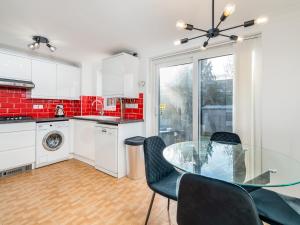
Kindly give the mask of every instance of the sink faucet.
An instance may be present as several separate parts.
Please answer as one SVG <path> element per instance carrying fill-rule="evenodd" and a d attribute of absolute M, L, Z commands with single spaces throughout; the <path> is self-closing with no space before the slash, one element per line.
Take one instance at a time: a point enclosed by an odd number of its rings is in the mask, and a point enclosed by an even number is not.
<path fill-rule="evenodd" d="M 100 103 L 101 107 L 99 111 L 100 116 L 103 116 L 104 114 L 104 109 L 103 102 L 97 99 L 93 101 L 91 105 L 92 105 L 93 108 L 93 106 L 96 102 Z"/>

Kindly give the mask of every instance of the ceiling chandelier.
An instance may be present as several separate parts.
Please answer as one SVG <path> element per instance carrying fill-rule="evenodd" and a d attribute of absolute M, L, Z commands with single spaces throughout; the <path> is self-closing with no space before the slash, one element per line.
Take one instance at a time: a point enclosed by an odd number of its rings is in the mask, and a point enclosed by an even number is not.
<path fill-rule="evenodd" d="M 195 30 L 202 32 L 206 33 L 205 34 L 197 36 L 190 38 L 185 38 L 178 40 L 175 41 L 174 44 L 177 45 L 188 43 L 191 40 L 197 39 L 202 37 L 206 37 L 207 39 L 203 44 L 202 49 L 205 49 L 207 47 L 210 40 L 211 39 L 219 36 L 226 37 L 233 41 L 243 41 L 243 38 L 235 35 L 229 35 L 223 34 L 223 32 L 231 30 L 242 27 L 248 27 L 252 26 L 256 24 L 261 24 L 267 22 L 268 19 L 265 17 L 261 17 L 257 19 L 253 19 L 248 21 L 246 21 L 242 24 L 222 29 L 220 29 L 220 27 L 221 23 L 225 21 L 227 17 L 234 13 L 235 9 L 235 5 L 231 3 L 226 5 L 226 6 L 220 18 L 220 20 L 216 26 L 215 25 L 215 2 L 216 1 L 212 0 L 212 24 L 211 28 L 207 30 L 203 29 L 197 28 L 190 24 L 188 24 L 181 20 L 177 21 L 176 26 L 179 29 L 185 29 L 190 31 Z"/>
<path fill-rule="evenodd" d="M 29 48 L 32 50 L 39 49 L 40 45 L 40 43 L 42 43 L 46 45 L 49 49 L 52 52 L 56 51 L 56 47 L 50 44 L 48 38 L 41 36 L 33 36 L 32 38 L 34 42 L 28 45 L 28 49 Z"/>

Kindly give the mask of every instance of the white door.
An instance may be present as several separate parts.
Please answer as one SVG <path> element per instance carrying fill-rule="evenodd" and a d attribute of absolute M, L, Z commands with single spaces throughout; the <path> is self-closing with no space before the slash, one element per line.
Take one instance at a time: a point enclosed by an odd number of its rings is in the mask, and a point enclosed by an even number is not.
<path fill-rule="evenodd" d="M 111 128 L 103 126 L 100 126 L 96 128 L 96 139 L 95 162 L 96 168 L 105 172 L 112 173 L 116 175 L 117 175 L 118 169 L 117 167 L 118 163 L 118 156 L 117 152 L 118 148 L 117 144 L 118 138 L 118 132 L 117 128 Z"/>
<path fill-rule="evenodd" d="M 56 68 L 56 64 L 49 62 L 46 61 L 32 60 L 32 80 L 36 87 L 32 89 L 31 96 L 33 98 L 42 98 L 47 99 L 56 98 L 56 74 L 57 70 Z"/>
<path fill-rule="evenodd" d="M 31 60 L 27 58 L 22 57 L 4 53 L 0 53 L 0 77 L 9 79 L 22 80 L 31 81 Z"/>
<path fill-rule="evenodd" d="M 76 67 L 67 65 L 58 64 L 57 67 L 57 96 L 62 99 L 68 99 L 79 100 L 80 98 L 80 69 Z"/>

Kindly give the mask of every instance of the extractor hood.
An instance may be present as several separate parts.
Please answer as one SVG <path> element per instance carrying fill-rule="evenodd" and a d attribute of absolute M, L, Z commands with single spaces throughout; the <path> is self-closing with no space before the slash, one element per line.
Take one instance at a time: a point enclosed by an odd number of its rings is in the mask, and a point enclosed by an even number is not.
<path fill-rule="evenodd" d="M 9 79 L 0 78 L 0 87 L 6 87 L 23 88 L 30 89 L 35 87 L 34 83 L 30 81 L 24 81 Z"/>

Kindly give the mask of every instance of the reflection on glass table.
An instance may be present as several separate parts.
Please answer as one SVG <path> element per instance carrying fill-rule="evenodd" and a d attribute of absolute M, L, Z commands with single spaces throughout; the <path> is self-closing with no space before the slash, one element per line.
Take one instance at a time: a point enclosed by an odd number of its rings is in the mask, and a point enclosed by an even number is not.
<path fill-rule="evenodd" d="M 183 171 L 197 174 L 218 179 L 245 186 L 254 187 L 269 187 L 290 186 L 300 183 L 300 162 L 281 153 L 269 150 L 251 149 L 243 149 L 242 145 L 223 144 L 206 140 L 202 140 L 198 142 L 183 142 L 171 145 L 165 148 L 163 152 L 164 158 L 175 167 Z"/>

